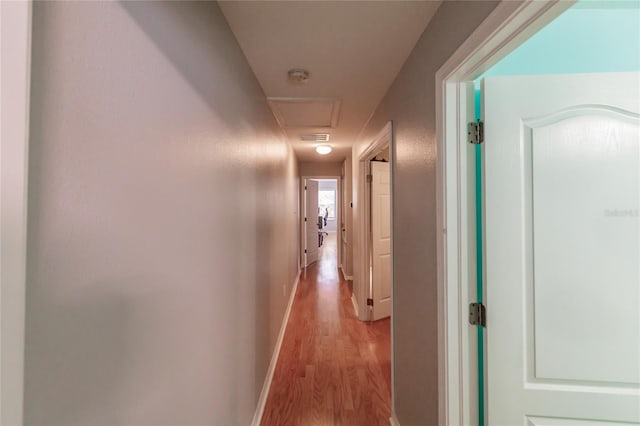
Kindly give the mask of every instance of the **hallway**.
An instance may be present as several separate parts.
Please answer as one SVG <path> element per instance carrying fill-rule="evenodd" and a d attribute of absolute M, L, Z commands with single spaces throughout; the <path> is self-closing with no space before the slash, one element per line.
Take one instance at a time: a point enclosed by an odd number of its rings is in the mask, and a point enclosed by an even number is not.
<path fill-rule="evenodd" d="M 355 315 L 347 283 L 337 268 L 336 233 L 329 233 L 321 250 L 319 261 L 303 271 L 298 286 L 262 421 L 262 426 L 289 425 L 388 425 L 390 414 L 390 319 L 386 319 L 371 323 L 360 322 Z"/>
<path fill-rule="evenodd" d="M 440 158 L 436 74 L 498 6 L 514 2 L 483 1 L 289 1 L 64 2 L 0 1 L 2 35 L 11 47 L 2 50 L 3 118 L 2 183 L 2 237 L 0 425 L 229 425 L 389 425 L 436 425 L 449 393 L 440 389 L 439 293 L 437 173 Z M 362 314 L 367 314 L 368 281 L 360 263 L 365 247 L 366 179 L 360 172 L 360 158 L 388 124 L 393 122 L 393 258 L 394 336 L 390 339 L 390 321 L 363 323 L 354 316 L 350 285 L 337 267 L 342 262 Z M 340 261 L 328 244 L 320 261 L 300 273 L 300 239 L 303 217 L 301 182 L 305 177 L 340 178 L 337 199 Z M 390 400 L 393 370 L 393 414 Z"/>

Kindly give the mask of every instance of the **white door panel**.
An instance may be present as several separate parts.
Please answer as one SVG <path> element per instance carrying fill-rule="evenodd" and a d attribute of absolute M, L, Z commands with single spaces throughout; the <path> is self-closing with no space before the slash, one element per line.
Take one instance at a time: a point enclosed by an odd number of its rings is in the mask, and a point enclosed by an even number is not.
<path fill-rule="evenodd" d="M 305 216 L 306 220 L 305 225 L 306 230 L 305 233 L 305 266 L 308 266 L 312 263 L 318 260 L 318 213 L 318 181 L 306 179 L 305 184 Z"/>
<path fill-rule="evenodd" d="M 640 76 L 636 73 L 569 75 L 486 78 L 484 85 L 486 192 L 487 363 L 488 417 L 489 425 L 607 425 L 613 422 L 640 424 L 640 155 Z"/>
<path fill-rule="evenodd" d="M 606 114 L 607 110 L 602 110 L 603 116 L 594 111 L 572 118 L 556 117 L 550 125 L 534 129 L 529 144 L 531 160 L 533 209 L 532 214 L 534 296 L 531 307 L 534 313 L 536 377 L 549 379 L 610 382 L 615 383 L 640 383 L 640 345 L 627 337 L 640 335 L 640 321 L 626 321 L 637 314 L 638 286 L 633 284 L 640 282 L 640 257 L 638 233 L 630 229 L 639 222 L 627 213 L 637 209 L 640 177 L 640 144 L 634 139 L 638 134 L 638 124 L 626 120 L 624 115 Z M 572 305 L 601 309 L 608 314 L 572 316 L 563 315 L 566 306 Z M 578 329 L 585 333 L 584 339 L 571 338 Z M 559 314 L 564 322 L 557 322 Z"/>
<path fill-rule="evenodd" d="M 371 166 L 372 179 L 371 192 L 371 203 L 372 209 L 371 213 L 372 235 L 372 274 L 374 303 L 373 308 L 373 321 L 390 316 L 391 310 L 391 208 L 390 167 L 389 163 L 372 161 Z"/>

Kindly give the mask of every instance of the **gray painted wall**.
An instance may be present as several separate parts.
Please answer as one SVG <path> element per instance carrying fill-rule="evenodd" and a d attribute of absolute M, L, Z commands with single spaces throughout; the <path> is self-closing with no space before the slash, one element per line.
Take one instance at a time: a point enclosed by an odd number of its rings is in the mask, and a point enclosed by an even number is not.
<path fill-rule="evenodd" d="M 310 177 L 330 177 L 341 176 L 342 172 L 342 163 L 324 162 L 301 162 L 300 165 L 300 175 Z"/>
<path fill-rule="evenodd" d="M 25 401 L 26 425 L 250 425 L 297 269 L 299 172 L 293 151 L 285 142 L 265 102 L 264 95 L 215 2 L 83 2 L 35 2 L 34 7 L 33 61 L 29 191 Z"/>
<path fill-rule="evenodd" d="M 367 126 L 358 145 L 354 147 L 353 186 L 355 200 L 358 186 L 357 158 L 389 120 L 393 120 L 395 133 L 395 171 L 393 192 L 394 200 L 394 316 L 393 320 L 394 344 L 394 361 L 395 411 L 401 425 L 438 425 L 437 315 L 436 296 L 437 279 L 436 268 L 436 197 L 435 176 L 436 156 L 435 125 L 435 73 L 462 43 L 495 7 L 498 1 L 444 1 L 438 10 Z M 357 234 L 354 239 L 354 259 L 358 259 Z"/>

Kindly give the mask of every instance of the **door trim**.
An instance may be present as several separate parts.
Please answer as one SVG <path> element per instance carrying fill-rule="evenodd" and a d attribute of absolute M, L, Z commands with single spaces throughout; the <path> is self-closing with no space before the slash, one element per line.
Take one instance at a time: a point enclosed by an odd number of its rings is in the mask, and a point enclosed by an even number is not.
<path fill-rule="evenodd" d="M 358 157 L 358 173 L 357 206 L 362 206 L 362 209 L 358 207 L 357 214 L 353 221 L 354 227 L 357 227 L 360 251 L 360 256 L 354 256 L 353 265 L 355 274 L 353 301 L 358 317 L 362 322 L 370 319 L 370 311 L 366 307 L 367 298 L 372 297 L 370 284 L 369 263 L 371 258 L 370 223 L 370 207 L 371 201 L 366 176 L 371 173 L 370 162 L 379 151 L 385 148 L 389 147 L 391 198 L 391 212 L 390 216 L 391 224 L 391 303 L 390 336 L 391 354 L 390 358 L 391 372 L 391 412 L 395 413 L 394 372 L 394 295 L 394 239 L 393 235 L 394 211 L 393 191 L 395 168 L 394 163 L 395 153 L 393 122 L 389 121 L 378 133 Z"/>
<path fill-rule="evenodd" d="M 21 2 L 0 2 L 0 9 L 2 57 L 2 103 L 1 114 L 2 128 L 1 132 L 0 201 L 1 205 L 0 224 L 2 231 L 0 266 L 0 322 L 1 326 L 0 357 L 0 424 L 23 425 L 24 355 L 26 267 L 27 198 L 28 180 L 28 155 L 32 16 L 32 1 Z"/>
<path fill-rule="evenodd" d="M 467 256 L 469 248 L 476 244 L 473 230 L 467 219 L 474 216 L 473 205 L 466 203 L 473 185 L 468 174 L 472 165 L 466 162 L 466 123 L 473 120 L 472 98 L 467 95 L 467 85 L 482 74 L 576 2 L 556 0 L 546 2 L 528 1 L 502 1 L 436 73 L 436 123 L 437 155 L 436 173 L 437 203 L 437 255 L 438 365 L 439 425 L 478 423 L 477 389 L 472 379 L 477 376 L 476 360 L 472 353 L 476 333 L 467 324 L 467 305 L 475 291 L 475 281 L 471 281 L 475 271 L 475 257 Z"/>
<path fill-rule="evenodd" d="M 360 278 L 353 283 L 357 286 L 358 306 L 367 307 L 367 298 L 372 297 L 371 280 L 369 269 L 371 258 L 371 228 L 370 217 L 371 199 L 366 176 L 371 173 L 370 162 L 380 150 L 389 147 L 390 155 L 392 204 L 391 209 L 391 220 L 393 224 L 393 175 L 394 171 L 393 162 L 393 126 L 391 121 L 384 126 L 358 158 L 358 205 L 364 207 L 358 210 L 360 217 L 357 221 L 359 230 L 360 254 L 357 260 L 357 267 Z M 393 310 L 393 225 L 391 231 L 392 247 L 391 260 L 392 264 L 391 269 L 392 312 Z M 370 309 L 359 309 L 359 319 L 363 321 L 370 320 Z"/>

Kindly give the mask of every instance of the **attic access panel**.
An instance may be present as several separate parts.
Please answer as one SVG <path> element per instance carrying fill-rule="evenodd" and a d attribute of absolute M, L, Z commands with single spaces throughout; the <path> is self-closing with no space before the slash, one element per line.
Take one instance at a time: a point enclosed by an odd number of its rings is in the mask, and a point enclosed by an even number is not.
<path fill-rule="evenodd" d="M 277 121 L 282 128 L 335 128 L 337 125 L 340 109 L 341 100 L 339 98 L 317 97 L 268 97 L 267 101 Z"/>

